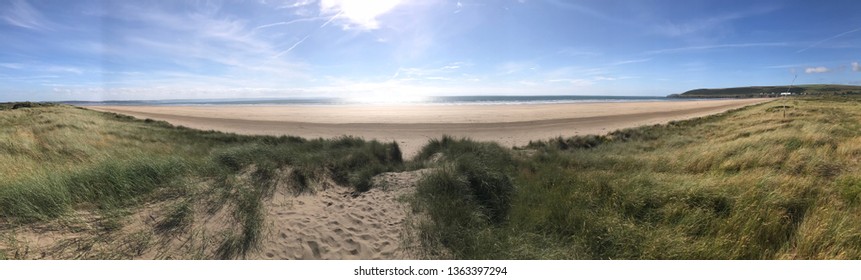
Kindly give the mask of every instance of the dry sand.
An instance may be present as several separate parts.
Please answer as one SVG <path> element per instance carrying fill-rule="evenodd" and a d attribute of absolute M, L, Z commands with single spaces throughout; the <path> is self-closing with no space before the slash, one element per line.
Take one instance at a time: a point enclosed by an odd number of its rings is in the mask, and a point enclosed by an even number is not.
<path fill-rule="evenodd" d="M 337 185 L 329 178 L 314 183 L 316 192 L 312 194 L 294 194 L 288 180 L 280 180 L 273 195 L 264 201 L 264 223 L 261 242 L 247 255 L 235 257 L 251 259 L 415 259 L 421 257 L 416 240 L 408 226 L 411 222 L 409 204 L 403 202 L 414 193 L 418 181 L 428 169 L 407 172 L 379 174 L 372 179 L 373 189 L 363 193 L 354 193 L 352 188 Z M 15 259 L 209 259 L 221 257 L 218 252 L 226 232 L 238 232 L 240 224 L 234 220 L 231 207 L 220 207 L 213 212 L 208 204 L 200 202 L 193 205 L 192 223 L 185 228 L 166 231 L 158 229 L 158 223 L 166 218 L 174 205 L 184 198 L 176 198 L 146 204 L 130 210 L 130 214 L 121 218 L 122 224 L 114 230 L 104 230 L 106 217 L 93 211 L 77 210 L 72 214 L 52 221 L 21 225 L 0 225 L 0 256 Z"/>
<path fill-rule="evenodd" d="M 356 193 L 350 188 L 335 185 L 331 182 L 325 182 L 323 189 L 312 195 L 294 195 L 281 189 L 265 204 L 266 218 L 264 238 L 260 245 L 260 249 L 247 257 L 253 259 L 414 259 L 420 256 L 417 252 L 414 238 L 409 238 L 408 219 L 409 205 L 402 202 L 414 193 L 416 184 L 427 169 L 396 173 L 384 173 L 377 176 L 372 180 L 373 188 L 365 193 Z"/>
<path fill-rule="evenodd" d="M 482 141 L 495 141 L 507 147 L 525 145 L 531 140 L 544 140 L 558 136 L 607 133 L 617 129 L 662 123 L 669 121 L 704 116 L 765 101 L 769 99 L 735 99 L 727 100 L 654 102 L 583 103 L 524 105 L 407 105 L 403 106 L 337 105 L 185 106 L 88 106 L 92 109 L 126 114 L 140 118 L 149 118 L 168 121 L 172 124 L 207 130 L 216 130 L 246 134 L 291 135 L 309 138 L 327 138 L 349 135 L 384 141 L 398 141 L 406 158 L 412 158 L 428 140 L 446 134 L 458 137 L 466 137 Z"/>

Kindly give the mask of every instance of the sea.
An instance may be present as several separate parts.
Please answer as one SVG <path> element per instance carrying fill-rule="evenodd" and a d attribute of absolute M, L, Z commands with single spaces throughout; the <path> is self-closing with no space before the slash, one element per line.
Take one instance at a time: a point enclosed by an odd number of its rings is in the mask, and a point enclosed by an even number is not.
<path fill-rule="evenodd" d="M 318 98 L 229 98 L 207 99 L 176 99 L 154 100 L 120 100 L 98 101 L 63 101 L 58 103 L 84 106 L 89 105 L 124 106 L 193 106 L 254 105 L 360 105 L 365 104 L 372 105 L 377 104 L 390 105 L 497 105 L 577 103 L 620 102 L 660 102 L 694 100 L 693 98 L 673 98 L 661 96 L 614 96 L 592 95 L 534 95 L 524 96 L 502 95 L 470 95 L 468 96 L 438 96 L 414 98 L 408 100 L 400 99 L 389 100 L 376 98 L 366 100 L 358 98 L 333 98 L 328 97 Z"/>
<path fill-rule="evenodd" d="M 581 103 L 610 102 L 662 102 L 686 100 L 693 100 L 689 98 L 682 99 L 657 96 L 595 96 L 569 95 L 561 96 L 557 95 L 551 96 L 439 96 L 416 98 L 407 100 L 401 99 L 395 99 L 389 100 L 377 98 L 365 100 L 354 98 L 241 98 L 219 99 L 181 99 L 159 100 L 133 100 L 111 101 L 65 101 L 60 103 L 76 105 L 88 105 L 137 106 L 141 105 L 160 106 L 183 106 L 196 105 L 200 106 L 245 105 L 350 105 L 373 104 L 416 105 L 477 105 L 532 104 Z"/>

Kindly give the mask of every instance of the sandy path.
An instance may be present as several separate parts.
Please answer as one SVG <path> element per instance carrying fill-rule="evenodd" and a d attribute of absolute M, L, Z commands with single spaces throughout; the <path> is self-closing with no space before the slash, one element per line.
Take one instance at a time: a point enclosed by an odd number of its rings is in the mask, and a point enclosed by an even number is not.
<path fill-rule="evenodd" d="M 406 243 L 404 236 L 407 230 L 405 226 L 409 204 L 399 201 L 414 192 L 416 183 L 421 177 L 425 170 L 407 172 L 379 174 L 373 181 L 374 188 L 366 192 L 355 195 L 351 193 L 352 189 L 338 186 L 330 186 L 312 195 L 295 195 L 279 190 L 266 205 L 266 231 L 259 250 L 247 258 L 252 259 L 414 259 L 413 246 Z"/>
<path fill-rule="evenodd" d="M 350 135 L 385 141 L 398 141 L 406 159 L 414 156 L 429 139 L 437 138 L 444 134 L 484 141 L 496 141 L 506 147 L 526 145 L 531 140 L 542 140 L 560 136 L 606 133 L 616 129 L 661 123 L 713 114 L 748 105 L 763 102 L 769 99 L 738 99 L 729 100 L 650 102 L 586 103 L 525 105 L 422 105 L 400 106 L 348 106 L 342 105 L 320 106 L 287 105 L 275 106 L 91 106 L 87 108 L 125 114 L 137 117 L 164 120 L 174 124 L 201 129 L 210 129 L 247 134 L 292 135 L 309 138 L 326 138 Z"/>

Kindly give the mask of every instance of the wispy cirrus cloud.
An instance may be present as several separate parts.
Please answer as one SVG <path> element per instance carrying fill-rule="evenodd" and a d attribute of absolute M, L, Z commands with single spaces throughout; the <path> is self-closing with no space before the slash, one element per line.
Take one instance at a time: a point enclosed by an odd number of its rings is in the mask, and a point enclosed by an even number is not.
<path fill-rule="evenodd" d="M 437 81 L 473 81 L 476 77 L 463 72 L 465 69 L 471 67 L 472 63 L 460 61 L 457 62 L 453 62 L 437 67 L 401 67 L 391 76 L 390 80 L 409 81 L 436 80 Z"/>
<path fill-rule="evenodd" d="M 12 69 L 21 69 L 25 66 L 23 64 L 19 63 L 0 63 L 0 67 L 2 67 Z"/>
<path fill-rule="evenodd" d="M 326 17 L 310 17 L 308 18 L 304 18 L 296 19 L 288 21 L 284 21 L 267 24 L 261 25 L 254 28 L 253 30 L 257 30 L 267 28 L 279 26 L 284 26 L 302 22 L 309 22 L 321 20 L 325 20 L 328 18 Z"/>
<path fill-rule="evenodd" d="M 111 13 L 102 16 L 115 24 L 105 27 L 104 32 L 112 35 L 98 43 L 77 44 L 73 42 L 68 44 L 73 51 L 99 56 L 103 62 L 99 82 L 108 87 L 139 86 L 155 83 L 194 86 L 186 84 L 185 80 L 205 81 L 208 85 L 246 86 L 251 85 L 276 86 L 307 79 L 307 65 L 297 59 L 276 57 L 283 49 L 283 37 L 276 41 L 268 34 L 254 31 L 261 24 L 250 18 L 236 17 L 229 9 L 218 5 L 199 5 L 188 3 L 173 5 L 143 5 L 132 2 L 119 2 L 109 8 Z"/>
<path fill-rule="evenodd" d="M 520 74 L 526 72 L 532 72 L 540 69 L 540 65 L 533 61 L 508 61 L 501 64 L 497 66 L 497 70 L 499 74 L 503 75 Z"/>
<path fill-rule="evenodd" d="M 646 58 L 642 59 L 639 59 L 625 60 L 613 62 L 607 65 L 612 66 L 617 66 L 629 64 L 640 63 L 647 62 L 652 60 L 652 58 Z"/>
<path fill-rule="evenodd" d="M 34 30 L 50 30 L 52 24 L 36 9 L 27 2 L 20 0 L 14 0 L 7 3 L 3 9 L 4 11 L 0 16 L 7 24 L 23 28 Z"/>
<path fill-rule="evenodd" d="M 317 0 L 288 0 L 286 1 L 275 1 L 275 3 L 274 3 L 278 9 L 283 9 L 298 8 L 307 6 L 315 4 L 319 1 Z"/>
<path fill-rule="evenodd" d="M 297 41 L 288 48 L 285 50 L 280 52 L 274 56 L 273 57 L 273 58 L 277 58 L 282 56 L 290 52 L 301 44 L 303 43 L 317 31 L 325 27 L 339 16 L 341 14 L 337 14 L 333 16 L 332 16 L 325 22 L 316 29 L 310 32 L 304 36 L 304 37 Z"/>
<path fill-rule="evenodd" d="M 856 28 L 836 35 L 822 40 L 815 43 L 809 46 L 799 50 L 795 52 L 797 53 L 801 53 L 805 51 L 818 46 L 828 41 L 836 39 L 856 32 L 861 31 L 861 28 Z"/>
<path fill-rule="evenodd" d="M 852 62 L 851 65 L 852 70 L 856 72 L 861 72 L 861 64 L 860 66 L 858 62 Z"/>
<path fill-rule="evenodd" d="M 834 70 L 823 66 L 819 66 L 817 67 L 811 67 L 805 68 L 805 73 L 809 74 L 816 73 L 825 73 L 833 71 Z"/>
<path fill-rule="evenodd" d="M 651 55 L 661 54 L 680 53 L 685 52 L 704 51 L 720 49 L 754 48 L 771 47 L 784 47 L 791 46 L 791 44 L 786 42 L 764 42 L 760 43 L 748 43 L 726 44 L 705 45 L 674 48 L 663 49 L 647 51 L 644 53 Z"/>
<path fill-rule="evenodd" d="M 688 20 L 678 21 L 665 21 L 651 26 L 651 31 L 656 34 L 671 37 L 678 37 L 714 30 L 720 28 L 725 28 L 730 23 L 737 20 L 770 13 L 775 11 L 779 8 L 775 6 L 770 6 L 766 7 L 758 7 L 741 11 L 730 12 L 716 15 L 701 17 L 696 17 Z"/>
<path fill-rule="evenodd" d="M 591 7 L 572 1 L 548 0 L 547 2 L 553 6 L 559 8 L 576 12 L 594 18 L 609 22 L 626 25 L 631 25 L 632 23 L 619 16 L 614 16 L 607 13 Z"/>
<path fill-rule="evenodd" d="M 594 85 L 599 82 L 609 82 L 637 78 L 630 76 L 607 76 L 600 75 L 596 76 L 582 78 L 564 78 L 548 79 L 547 82 L 556 83 L 562 82 L 567 83 L 578 86 L 587 86 Z"/>
<path fill-rule="evenodd" d="M 589 79 L 575 78 L 558 78 L 556 79 L 550 79 L 546 80 L 546 82 L 551 83 L 562 83 L 569 84 L 573 86 L 590 86 L 594 84 L 594 81 Z"/>
<path fill-rule="evenodd" d="M 590 57 L 599 56 L 603 54 L 604 53 L 593 51 L 589 51 L 573 48 L 564 48 L 560 50 L 555 54 L 574 57 Z"/>
<path fill-rule="evenodd" d="M 59 77 L 58 74 L 70 74 L 81 75 L 86 71 L 80 67 L 63 64 L 54 64 L 35 61 L 29 61 L 25 63 L 0 63 L 0 67 L 15 71 L 9 73 L 16 73 L 15 77 L 22 77 L 31 76 L 33 72 L 40 73 L 51 73 L 54 77 Z M 0 69 L 0 73 L 3 73 L 2 69 Z"/>

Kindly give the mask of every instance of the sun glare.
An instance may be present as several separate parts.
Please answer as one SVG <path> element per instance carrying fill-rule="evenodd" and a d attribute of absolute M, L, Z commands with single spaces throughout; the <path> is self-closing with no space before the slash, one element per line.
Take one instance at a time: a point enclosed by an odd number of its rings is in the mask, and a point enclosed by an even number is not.
<path fill-rule="evenodd" d="M 340 13 L 340 16 L 346 18 L 355 23 L 370 29 L 377 28 L 378 26 L 377 17 L 391 10 L 401 2 L 401 0 L 387 0 L 365 1 L 333 0 L 325 0 L 320 4 L 324 10 L 332 11 Z"/>
<path fill-rule="evenodd" d="M 427 97 L 423 96 L 411 95 L 402 95 L 398 96 L 394 95 L 382 95 L 370 95 L 362 96 L 350 97 L 343 99 L 348 103 L 370 104 L 385 105 L 392 105 L 405 104 L 420 103 L 426 101 Z"/>

